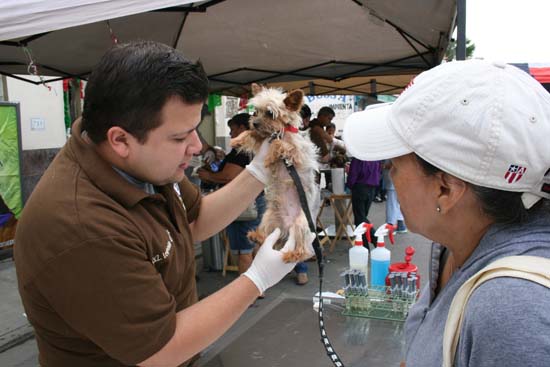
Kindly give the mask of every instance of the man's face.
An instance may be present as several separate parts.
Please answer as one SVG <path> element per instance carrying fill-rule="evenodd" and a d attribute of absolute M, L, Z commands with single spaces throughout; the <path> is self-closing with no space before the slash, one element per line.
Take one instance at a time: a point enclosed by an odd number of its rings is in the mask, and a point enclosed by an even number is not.
<path fill-rule="evenodd" d="M 230 137 L 233 139 L 240 135 L 242 132 L 246 131 L 246 128 L 243 126 L 238 124 L 232 123 L 230 125 L 229 123 L 230 133 Z"/>
<path fill-rule="evenodd" d="M 318 116 L 318 119 L 322 125 L 323 126 L 327 126 L 331 123 L 333 118 L 334 118 L 334 115 L 326 114 L 328 115 L 324 115 Z"/>
<path fill-rule="evenodd" d="M 149 132 L 145 142 L 141 143 L 134 139 L 129 140 L 130 150 L 126 169 L 128 173 L 143 181 L 158 185 L 162 185 L 181 181 L 185 175 L 185 171 L 193 155 L 199 153 L 202 146 L 196 130 L 201 120 L 202 103 L 188 104 L 176 97 L 168 99 L 160 112 L 161 125 Z"/>

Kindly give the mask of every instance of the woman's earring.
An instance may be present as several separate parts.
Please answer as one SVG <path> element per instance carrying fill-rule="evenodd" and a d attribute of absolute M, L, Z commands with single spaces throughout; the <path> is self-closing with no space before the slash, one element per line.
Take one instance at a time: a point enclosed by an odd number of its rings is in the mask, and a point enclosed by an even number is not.
<path fill-rule="evenodd" d="M 437 205 L 436 210 L 437 212 L 441 212 L 441 208 L 438 206 Z"/>

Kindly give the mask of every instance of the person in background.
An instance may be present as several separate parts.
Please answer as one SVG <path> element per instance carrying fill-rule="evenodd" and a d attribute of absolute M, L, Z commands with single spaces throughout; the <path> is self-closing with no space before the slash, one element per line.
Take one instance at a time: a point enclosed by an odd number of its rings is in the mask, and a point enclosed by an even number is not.
<path fill-rule="evenodd" d="M 390 223 L 396 227 L 396 233 L 404 233 L 408 232 L 407 228 L 405 224 L 403 215 L 400 209 L 400 205 L 397 196 L 393 182 L 389 173 L 392 165 L 390 160 L 385 160 L 383 164 L 383 180 L 386 184 L 387 195 L 386 206 L 386 223 Z"/>
<path fill-rule="evenodd" d="M 252 263 L 255 244 L 247 238 L 247 233 L 257 228 L 261 220 L 266 207 L 264 192 L 261 192 L 256 199 L 256 206 L 258 214 L 257 218 L 253 220 L 237 220 L 228 225 L 226 230 L 232 253 L 238 257 L 238 269 L 240 275 L 246 272 Z M 249 155 L 243 152 L 238 152 L 234 147 L 225 158 L 216 172 L 204 169 L 198 169 L 198 175 L 201 180 L 218 184 L 225 185 L 239 175 L 245 168 L 250 163 L 251 159 Z M 234 116 L 227 122 L 230 129 L 230 137 L 233 139 L 250 128 L 249 122 L 250 115 L 247 113 L 241 113 Z"/>
<path fill-rule="evenodd" d="M 190 366 L 199 353 L 225 333 L 260 295 L 291 271 L 296 263 L 284 263 L 282 253 L 272 248 L 280 235 L 278 228 L 266 238 L 248 271 L 223 288 L 199 301 L 196 289 L 194 243 L 209 238 L 235 219 L 264 189 L 269 174 L 264 165 L 269 143 L 261 146 L 258 153 L 239 175 L 218 191 L 202 197 L 199 190 L 186 179 L 185 173 L 192 156 L 199 153 L 201 145 L 197 132 L 203 105 L 208 96 L 208 81 L 202 65 L 188 60 L 178 51 L 166 45 L 149 41 L 114 45 L 100 60 L 88 78 L 82 118 L 73 123 L 71 136 L 43 175 L 26 203 L 17 228 L 14 254 L 18 288 L 26 315 L 35 332 L 41 366 Z M 291 240 L 285 247 L 293 249 Z"/>
<path fill-rule="evenodd" d="M 301 108 L 300 115 L 302 119 L 302 126 L 298 129 L 302 132 L 308 132 L 309 126 L 310 121 L 312 114 L 311 110 L 307 104 L 303 104 Z"/>
<path fill-rule="evenodd" d="M 300 134 L 310 139 L 310 125 L 309 125 L 312 114 L 311 110 L 307 104 L 303 104 L 300 113 L 302 120 L 302 126 L 300 129 Z M 297 285 L 304 285 L 308 283 L 308 266 L 306 262 L 298 262 L 294 269 L 296 276 L 295 281 Z M 314 214 L 317 215 L 317 213 Z"/>
<path fill-rule="evenodd" d="M 370 223 L 368 216 L 371 205 L 374 199 L 376 186 L 380 179 L 381 173 L 381 165 L 380 161 L 363 161 L 353 157 L 350 163 L 346 185 L 351 191 L 352 208 L 354 216 L 354 225 L 357 226 L 363 222 Z M 365 247 L 370 250 L 368 244 L 367 238 L 363 234 L 363 243 Z M 375 241 L 373 234 L 371 232 L 371 240 Z"/>
<path fill-rule="evenodd" d="M 343 134 L 348 150 L 359 159 L 392 159 L 391 175 L 408 229 L 432 240 L 430 274 L 417 302 L 411 308 L 405 324 L 406 367 L 483 367 L 548 366 L 550 359 L 550 340 L 548 329 L 550 322 L 550 168 L 550 94 L 530 75 L 512 65 L 484 60 L 469 60 L 444 63 L 418 75 L 393 104 L 377 105 L 349 116 Z M 369 144 L 373 135 L 379 137 L 376 145 Z"/>
<path fill-rule="evenodd" d="M 326 164 L 330 161 L 329 144 L 333 142 L 333 138 L 324 129 L 329 125 L 336 114 L 333 109 L 325 106 L 320 109 L 317 115 L 317 117 L 309 122 L 309 132 L 311 141 L 317 146 L 319 153 L 319 160 L 321 164 Z"/>
<path fill-rule="evenodd" d="M 15 235 L 17 224 L 17 219 L 13 213 L 4 201 L 0 193 L 0 244 L 4 245 L 7 247 L 9 242 L 13 242 Z"/>
<path fill-rule="evenodd" d="M 343 168 L 347 160 L 345 145 L 343 141 L 335 136 L 336 130 L 336 126 L 334 123 L 330 123 L 326 128 L 326 133 L 334 139 L 329 143 L 330 167 L 334 167 Z"/>

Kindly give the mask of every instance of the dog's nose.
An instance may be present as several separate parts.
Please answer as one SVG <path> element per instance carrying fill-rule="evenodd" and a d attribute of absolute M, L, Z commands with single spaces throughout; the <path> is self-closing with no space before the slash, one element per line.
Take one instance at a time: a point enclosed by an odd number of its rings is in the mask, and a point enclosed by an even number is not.
<path fill-rule="evenodd" d="M 257 129 L 259 128 L 260 124 L 260 122 L 256 121 L 254 121 L 253 124 L 254 128 Z"/>

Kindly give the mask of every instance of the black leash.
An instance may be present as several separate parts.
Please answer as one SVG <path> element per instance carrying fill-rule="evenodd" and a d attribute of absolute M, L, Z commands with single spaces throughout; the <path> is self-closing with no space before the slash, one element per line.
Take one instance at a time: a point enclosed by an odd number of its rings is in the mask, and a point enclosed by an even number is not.
<path fill-rule="evenodd" d="M 322 288 L 324 269 L 324 259 L 317 233 L 316 226 L 312 219 L 304 189 L 299 176 L 293 164 L 287 159 L 283 159 L 285 166 L 297 189 L 301 206 L 307 219 L 310 231 L 316 235 L 313 242 L 313 246 L 317 260 L 319 272 L 319 324 L 321 340 L 330 359 L 336 367 L 344 367 L 344 365 L 340 358 L 334 350 L 326 332 L 324 325 Z"/>

